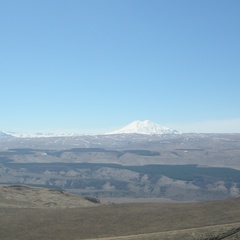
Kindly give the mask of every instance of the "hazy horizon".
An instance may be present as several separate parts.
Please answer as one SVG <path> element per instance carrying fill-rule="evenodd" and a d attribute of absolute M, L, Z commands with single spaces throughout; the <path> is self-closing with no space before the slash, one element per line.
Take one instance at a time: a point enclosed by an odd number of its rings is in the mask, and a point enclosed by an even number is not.
<path fill-rule="evenodd" d="M 219 122 L 215 121 L 211 121 L 199 123 L 194 123 L 187 125 L 182 124 L 176 125 L 178 124 L 172 125 L 160 125 L 164 127 L 168 127 L 178 131 L 181 133 L 240 133 L 240 130 L 238 130 L 239 124 L 240 126 L 240 121 L 237 119 L 231 119 L 233 120 L 228 120 Z M 35 130 L 29 131 L 25 130 L 21 131 L 16 131 L 8 130 L 4 132 L 12 132 L 24 134 L 66 134 L 93 135 L 97 135 L 106 134 L 112 131 L 115 131 L 120 129 L 124 127 L 129 124 L 130 124 L 130 122 L 123 126 L 110 127 L 105 129 L 103 129 L 99 127 L 97 128 L 96 126 L 91 129 L 85 130 L 85 131 L 78 129 L 67 129 L 48 130 L 44 129 L 40 130 Z M 221 129 L 223 130 L 218 130 Z"/>

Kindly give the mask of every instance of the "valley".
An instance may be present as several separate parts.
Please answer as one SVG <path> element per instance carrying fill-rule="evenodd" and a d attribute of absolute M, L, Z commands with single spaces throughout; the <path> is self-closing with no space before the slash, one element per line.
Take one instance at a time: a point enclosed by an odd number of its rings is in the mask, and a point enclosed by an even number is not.
<path fill-rule="evenodd" d="M 160 202 L 183 201 L 205 201 L 240 197 L 240 134 L 176 134 L 154 135 L 131 134 L 87 136 L 42 138 L 0 138 L 0 184 L 24 184 L 59 189 L 66 192 L 79 194 L 83 196 L 90 196 L 101 199 L 105 202 L 135 202 L 156 201 Z"/>

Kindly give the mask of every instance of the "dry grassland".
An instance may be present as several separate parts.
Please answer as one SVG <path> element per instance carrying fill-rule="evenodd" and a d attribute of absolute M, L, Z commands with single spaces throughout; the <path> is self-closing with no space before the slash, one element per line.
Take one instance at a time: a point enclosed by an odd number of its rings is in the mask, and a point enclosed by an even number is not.
<path fill-rule="evenodd" d="M 117 237 L 90 239 L 93 240 L 160 240 L 177 240 L 181 239 L 188 240 L 195 240 L 193 239 L 202 240 L 216 240 L 220 239 L 231 240 L 239 240 L 240 238 L 240 225 L 238 222 L 237 224 L 215 225 L 217 226 L 205 227 L 188 229 L 175 231 L 171 231 L 145 234 L 135 235 Z"/>
<path fill-rule="evenodd" d="M 213 236 L 210 232 L 194 229 L 193 228 L 209 227 L 219 225 L 234 223 L 239 223 L 232 226 L 221 226 L 216 227 L 218 232 L 223 233 L 232 229 L 236 229 L 240 226 L 240 199 L 234 200 L 199 203 L 186 203 L 182 204 L 178 203 L 160 204 L 118 204 L 104 205 L 97 207 L 75 208 L 70 209 L 22 208 L 0 208 L 0 239 L 7 240 L 30 240 L 35 239 L 50 240 L 67 240 L 94 239 L 122 236 L 139 235 L 114 239 L 140 239 L 144 240 L 165 239 L 186 239 L 231 239 L 229 238 L 205 238 Z M 197 234 L 197 232 L 206 234 L 201 238 L 191 234 Z M 178 231 L 178 230 L 190 229 L 190 232 Z M 180 238 L 177 234 L 182 234 Z M 138 234 L 146 234 L 142 236 Z"/>

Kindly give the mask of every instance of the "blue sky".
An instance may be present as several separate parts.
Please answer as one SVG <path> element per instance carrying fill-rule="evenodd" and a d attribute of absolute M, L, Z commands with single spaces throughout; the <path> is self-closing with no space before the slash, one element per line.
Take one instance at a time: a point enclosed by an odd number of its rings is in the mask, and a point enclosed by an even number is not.
<path fill-rule="evenodd" d="M 39 1 L 25 0 L 14 0 L 8 1 L 0 0 L 0 88 L 1 92 L 0 97 L 0 131 L 35 132 L 76 131 L 80 133 L 101 133 L 122 127 L 135 120 L 149 119 L 162 125 L 172 127 L 184 132 L 240 132 L 240 30 L 240 0 L 195 0 L 82 0 L 43 0 Z"/>

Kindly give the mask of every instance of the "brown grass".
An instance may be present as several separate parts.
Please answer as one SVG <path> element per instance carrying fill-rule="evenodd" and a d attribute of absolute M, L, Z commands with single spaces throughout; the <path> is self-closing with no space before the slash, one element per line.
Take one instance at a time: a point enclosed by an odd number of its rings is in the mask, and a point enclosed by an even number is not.
<path fill-rule="evenodd" d="M 180 240 L 178 239 L 191 240 L 195 239 L 202 240 L 218 240 L 223 239 L 227 240 L 234 239 L 239 240 L 240 238 L 240 227 L 239 223 L 237 224 L 233 224 L 219 225 L 208 227 L 195 228 L 173 231 L 171 231 L 155 233 L 144 234 L 125 236 L 117 237 L 90 239 L 93 240 L 147 240 L 155 240 L 159 239 L 170 240 Z"/>
<path fill-rule="evenodd" d="M 39 239 L 64 240 L 100 238 L 154 233 L 210 226 L 233 223 L 240 223 L 240 199 L 235 200 L 199 203 L 155 204 L 114 204 L 95 207 L 68 209 L 26 209 L 0 208 L 0 239 L 9 240 L 22 240 Z M 155 238 L 146 238 L 150 240 Z"/>

